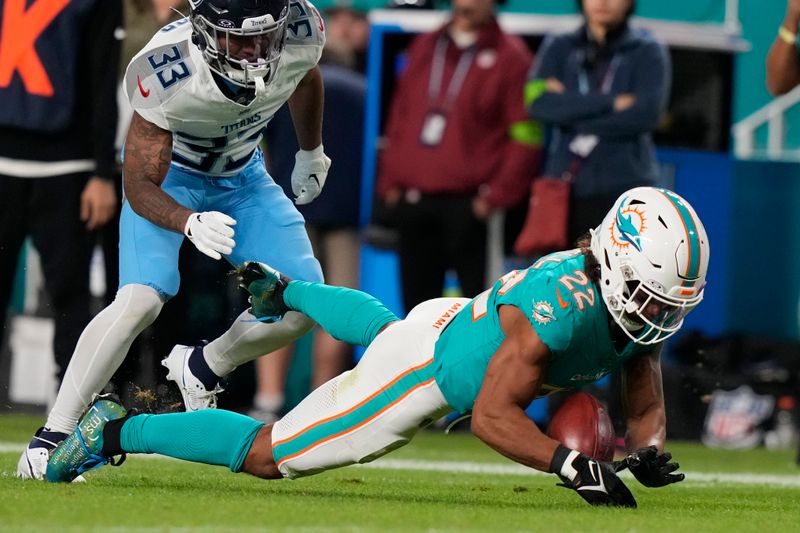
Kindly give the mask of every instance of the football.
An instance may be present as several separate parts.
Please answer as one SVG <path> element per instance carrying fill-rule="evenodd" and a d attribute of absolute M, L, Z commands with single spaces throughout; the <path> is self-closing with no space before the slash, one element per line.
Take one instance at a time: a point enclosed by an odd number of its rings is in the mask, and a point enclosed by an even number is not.
<path fill-rule="evenodd" d="M 615 434 L 612 422 L 604 406 L 591 394 L 584 392 L 578 392 L 567 398 L 557 411 L 549 423 L 547 433 L 549 437 L 559 441 L 565 446 L 578 451 L 598 460 L 607 461 L 613 460 L 615 444 Z"/>

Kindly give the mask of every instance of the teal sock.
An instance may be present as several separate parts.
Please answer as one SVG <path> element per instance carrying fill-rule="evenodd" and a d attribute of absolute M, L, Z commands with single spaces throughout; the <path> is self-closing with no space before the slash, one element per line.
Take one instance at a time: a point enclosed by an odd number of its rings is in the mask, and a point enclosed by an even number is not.
<path fill-rule="evenodd" d="M 289 308 L 309 316 L 334 338 L 352 344 L 368 346 L 384 326 L 391 322 L 399 320 L 397 316 L 385 307 L 383 303 L 367 293 L 352 289 L 327 285 L 317 282 L 296 281 L 290 281 L 283 294 L 284 301 Z"/>
<path fill-rule="evenodd" d="M 194 412 L 153 415 L 144 414 L 131 417 L 121 426 L 120 441 L 122 450 L 129 453 L 155 453 L 184 460 L 214 465 L 227 466 L 232 472 L 239 472 L 258 432 L 264 424 L 244 415 L 224 410 L 204 410 Z"/>

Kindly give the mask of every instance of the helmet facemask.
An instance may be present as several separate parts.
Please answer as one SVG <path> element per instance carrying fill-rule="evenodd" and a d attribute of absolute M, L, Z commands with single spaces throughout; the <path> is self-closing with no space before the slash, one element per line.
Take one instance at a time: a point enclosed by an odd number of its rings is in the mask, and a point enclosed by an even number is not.
<path fill-rule="evenodd" d="M 274 79 L 285 43 L 285 27 L 289 12 L 285 11 L 277 21 L 270 14 L 244 19 L 239 29 L 232 22 L 228 28 L 223 25 L 228 20 L 221 20 L 215 25 L 201 14 L 194 14 L 191 19 L 197 42 L 210 69 L 235 84 L 245 87 L 251 87 L 257 84 L 256 79 L 260 77 L 266 85 Z"/>
<path fill-rule="evenodd" d="M 660 343 L 675 334 L 682 327 L 685 316 L 701 302 L 703 297 L 702 287 L 691 296 L 676 297 L 665 293 L 664 287 L 654 280 L 642 281 L 630 265 L 622 265 L 620 269 L 624 282 L 622 286 L 624 290 L 618 291 L 607 300 L 607 307 L 612 317 L 626 335 L 637 344 L 650 345 Z"/>

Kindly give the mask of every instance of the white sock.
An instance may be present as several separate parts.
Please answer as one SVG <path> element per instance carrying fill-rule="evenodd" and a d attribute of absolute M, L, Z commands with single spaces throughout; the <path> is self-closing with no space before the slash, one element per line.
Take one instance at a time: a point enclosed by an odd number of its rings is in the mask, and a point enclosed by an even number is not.
<path fill-rule="evenodd" d="M 311 330 L 315 324 L 309 317 L 293 311 L 287 312 L 283 319 L 277 322 L 269 324 L 260 322 L 252 322 L 255 318 L 246 310 L 237 318 L 229 329 L 221 336 L 204 347 L 203 354 L 210 369 L 218 376 L 222 377 L 228 374 L 238 366 L 287 345 Z"/>
<path fill-rule="evenodd" d="M 50 430 L 71 433 L 76 427 L 80 417 L 95 394 L 100 392 L 124 360 L 131 344 L 138 334 L 155 320 L 164 304 L 156 290 L 148 286 L 133 284 L 121 287 L 114 301 L 94 318 L 86 327 L 80 337 L 67 369 L 54 405 L 45 424 Z"/>

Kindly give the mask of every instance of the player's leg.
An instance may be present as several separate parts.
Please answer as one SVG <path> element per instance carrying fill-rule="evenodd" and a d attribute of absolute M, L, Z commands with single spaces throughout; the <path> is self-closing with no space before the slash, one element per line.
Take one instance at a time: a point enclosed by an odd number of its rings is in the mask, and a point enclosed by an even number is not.
<path fill-rule="evenodd" d="M 310 394 L 294 409 L 274 425 L 265 425 L 247 417 L 220 410 L 210 410 L 164 415 L 140 415 L 121 422 L 110 422 L 103 433 L 105 457 L 126 453 L 156 453 L 186 460 L 224 466 L 266 479 L 303 476 L 359 462 L 368 462 L 407 443 L 418 430 L 450 410 L 433 378 L 432 352 L 437 332 L 431 326 L 441 314 L 452 306 L 453 299 L 444 299 L 420 306 L 408 320 L 398 323 L 378 336 L 355 368 L 331 380 Z"/>
<path fill-rule="evenodd" d="M 129 453 L 155 453 L 184 460 L 228 467 L 235 472 L 240 471 L 242 464 L 263 424 L 246 416 L 223 410 L 205 410 L 194 412 L 153 415 L 126 416 L 125 408 L 109 397 L 100 397 L 92 405 L 75 430 L 54 452 L 47 466 L 47 480 L 53 482 L 67 482 L 86 471 L 110 463 L 115 464 L 113 457 Z"/>
<path fill-rule="evenodd" d="M 271 434 L 273 455 L 264 467 L 268 472 L 273 461 L 284 476 L 294 478 L 356 463 L 369 462 L 408 443 L 418 431 L 450 410 L 434 378 L 433 347 L 439 331 L 433 327 L 437 319 L 452 306 L 454 299 L 439 299 L 419 307 L 405 320 L 394 324 L 376 337 L 356 367 L 329 381 L 314 391 L 274 426 Z M 246 472 L 252 463 L 249 459 L 245 464 Z"/>
<path fill-rule="evenodd" d="M 125 453 L 155 453 L 190 461 L 225 466 L 235 472 L 242 471 L 264 478 L 299 477 L 350 464 L 368 462 L 404 445 L 422 428 L 450 410 L 434 379 L 433 349 L 440 330 L 434 327 L 453 317 L 451 311 L 455 302 L 467 303 L 467 299 L 438 299 L 418 306 L 406 320 L 382 332 L 370 346 L 356 368 L 335 378 L 313 392 L 294 409 L 272 427 L 245 416 L 222 410 L 204 410 L 196 412 L 125 417 L 124 408 L 105 399 L 96 402 L 67 441 L 57 449 L 49 463 L 47 476 L 50 481 L 70 481 L 85 469 L 106 464 L 111 457 Z"/>
<path fill-rule="evenodd" d="M 178 251 L 184 236 L 155 225 L 135 213 L 127 202 L 122 205 L 120 225 L 120 288 L 114 301 L 91 321 L 80 336 L 55 403 L 48 417 L 47 426 L 67 433 L 71 432 L 94 394 L 100 391 L 123 361 L 131 344 L 141 331 L 154 321 L 166 300 L 177 292 L 179 284 Z M 172 166 L 161 188 L 183 205 L 191 207 L 198 205 L 199 192 L 194 187 L 194 177 Z"/>
<path fill-rule="evenodd" d="M 278 318 L 294 310 L 310 317 L 335 338 L 351 344 L 369 346 L 378 333 L 387 325 L 400 320 L 378 300 L 369 294 L 358 290 L 328 285 L 318 282 L 309 282 L 289 279 L 265 264 L 252 262 L 245 265 L 239 272 L 239 282 L 251 295 L 252 312 L 261 317 Z"/>

